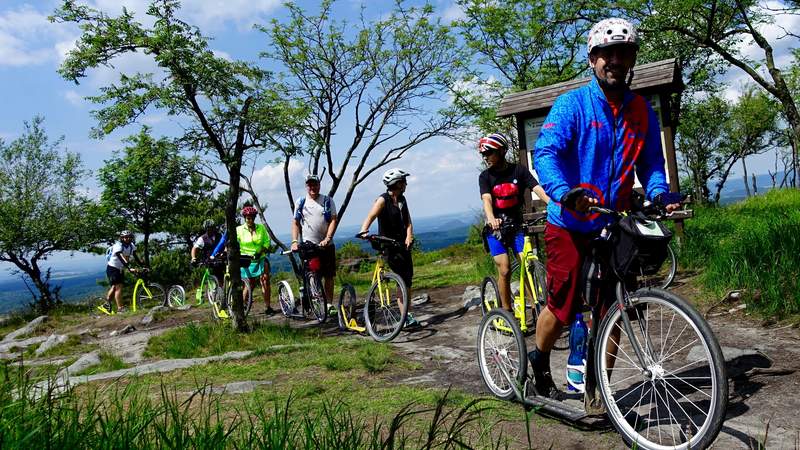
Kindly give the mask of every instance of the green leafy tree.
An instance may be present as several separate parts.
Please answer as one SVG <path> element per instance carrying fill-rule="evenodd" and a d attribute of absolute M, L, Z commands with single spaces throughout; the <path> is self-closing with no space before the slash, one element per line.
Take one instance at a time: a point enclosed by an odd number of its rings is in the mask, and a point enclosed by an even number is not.
<path fill-rule="evenodd" d="M 54 251 L 68 251 L 86 248 L 100 241 L 104 230 L 99 208 L 82 191 L 80 184 L 86 173 L 83 169 L 79 155 L 62 149 L 63 138 L 51 142 L 43 127 L 43 118 L 37 117 L 30 122 L 25 122 L 24 131 L 20 137 L 8 143 L 0 139 L 0 217 L 0 261 L 11 263 L 32 283 L 35 289 L 31 289 L 35 307 L 42 312 L 46 312 L 60 302 L 58 286 L 52 286 L 50 279 L 50 269 L 42 270 L 42 264 Z"/>
<path fill-rule="evenodd" d="M 775 147 L 774 143 L 779 132 L 777 121 L 779 107 L 762 91 L 752 86 L 733 104 L 716 94 L 702 100 L 689 101 L 686 106 L 677 138 L 677 146 L 684 163 L 682 170 L 690 182 L 694 197 L 697 201 L 719 203 L 721 192 L 725 185 L 731 172 L 737 163 L 741 163 L 746 181 L 747 177 L 746 157 L 759 154 Z M 708 185 L 709 181 L 714 184 L 713 194 Z M 749 186 L 745 180 L 745 186 L 749 193 Z"/>
<path fill-rule="evenodd" d="M 731 108 L 727 101 L 718 95 L 712 95 L 702 100 L 692 100 L 686 103 L 676 138 L 676 146 L 683 163 L 679 169 L 684 172 L 689 187 L 693 194 L 693 199 L 702 203 L 707 203 L 711 201 L 711 194 L 708 183 L 721 172 L 723 160 L 721 156 L 724 152 L 725 141 L 720 131 L 731 115 Z"/>
<path fill-rule="evenodd" d="M 798 154 L 797 149 L 800 142 L 800 113 L 798 109 L 797 97 L 793 95 L 786 77 L 788 67 L 778 67 L 774 45 L 765 34 L 765 27 L 775 23 L 776 18 L 800 14 L 800 3 L 793 1 L 774 4 L 752 0 L 681 0 L 657 0 L 645 1 L 620 1 L 616 6 L 642 19 L 646 29 L 653 33 L 662 33 L 695 46 L 711 50 L 729 65 L 741 69 L 762 89 L 777 101 L 790 128 L 793 145 L 793 166 L 797 167 Z M 800 39 L 796 30 L 784 30 L 775 39 Z M 745 53 L 748 46 L 743 44 L 754 44 L 755 52 Z"/>
<path fill-rule="evenodd" d="M 143 53 L 151 56 L 162 72 L 158 74 L 148 73 L 123 73 L 117 82 L 102 88 L 100 94 L 90 99 L 101 107 L 93 113 L 98 123 L 94 133 L 101 136 L 132 123 L 149 110 L 158 109 L 183 121 L 184 133 L 179 140 L 186 149 L 202 149 L 225 168 L 228 187 L 225 208 L 225 221 L 229 230 L 235 228 L 242 162 L 245 153 L 265 151 L 264 136 L 293 122 L 294 110 L 273 87 L 268 73 L 248 63 L 228 60 L 213 53 L 199 29 L 178 19 L 175 14 L 181 4 L 175 0 L 153 0 L 147 10 L 153 25 L 142 25 L 126 9 L 116 18 L 71 0 L 64 0 L 50 20 L 77 24 L 83 30 L 74 49 L 69 52 L 58 71 L 65 79 L 78 83 L 91 68 L 112 65 L 116 59 L 125 54 Z M 242 307 L 238 241 L 232 238 L 228 243 L 229 266 L 234 286 L 233 326 L 242 331 L 247 328 Z"/>
<path fill-rule="evenodd" d="M 154 139 L 146 126 L 139 133 L 124 140 L 129 144 L 122 153 L 116 152 L 112 159 L 105 161 L 105 166 L 100 169 L 98 177 L 103 189 L 100 199 L 112 217 L 119 218 L 125 227 L 129 227 L 143 234 L 142 252 L 145 264 L 149 265 L 151 252 L 150 243 L 151 234 L 167 231 L 185 206 L 194 196 L 187 181 L 189 173 L 187 161 L 179 155 L 178 150 L 171 141 L 166 138 Z"/>
<path fill-rule="evenodd" d="M 458 0 L 457 4 L 465 11 L 466 17 L 455 23 L 466 45 L 476 57 L 474 69 L 457 91 L 456 102 L 464 111 L 472 117 L 476 132 L 482 134 L 504 130 L 517 146 L 515 126 L 513 118 L 498 118 L 495 113 L 503 96 L 511 92 L 527 90 L 573 79 L 586 72 L 588 65 L 585 54 L 585 36 L 592 24 L 587 15 L 593 2 L 555 2 L 535 0 L 515 0 L 500 2 L 488 0 Z M 466 138 L 472 141 L 475 136 L 471 134 Z"/>
<path fill-rule="evenodd" d="M 295 139 L 275 134 L 271 136 L 280 156 L 278 162 L 283 164 L 286 191 L 290 208 L 294 209 L 294 197 L 291 191 L 288 174 L 289 162 L 292 158 L 306 158 L 309 171 L 330 179 L 327 194 L 332 197 L 343 190 L 344 194 L 338 204 L 338 215 L 341 220 L 357 187 L 376 171 L 401 158 L 411 149 L 434 137 L 452 135 L 463 123 L 463 116 L 448 104 L 448 95 L 457 79 L 464 59 L 458 44 L 448 28 L 434 18 L 433 9 L 428 5 L 418 8 L 407 8 L 398 0 L 394 11 L 385 18 L 371 22 L 336 21 L 331 16 L 332 1 L 322 1 L 318 15 L 309 14 L 293 3 L 287 3 L 288 20 L 284 23 L 277 20 L 262 29 L 271 38 L 271 52 L 266 55 L 275 58 L 284 68 L 288 95 L 304 106 L 309 113 L 299 125 Z"/>
<path fill-rule="evenodd" d="M 779 112 L 777 103 L 763 91 L 750 85 L 732 108 L 729 119 L 724 125 L 722 133 L 727 142 L 726 147 L 725 162 L 717 183 L 717 187 L 714 197 L 715 203 L 719 203 L 722 188 L 736 162 L 741 163 L 747 196 L 750 196 L 746 158 L 753 155 L 757 155 L 773 148 L 779 132 L 777 120 Z"/>

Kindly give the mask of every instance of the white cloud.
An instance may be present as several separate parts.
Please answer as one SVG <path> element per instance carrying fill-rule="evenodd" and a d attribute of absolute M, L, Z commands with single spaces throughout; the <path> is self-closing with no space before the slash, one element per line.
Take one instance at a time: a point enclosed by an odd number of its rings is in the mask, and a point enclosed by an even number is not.
<path fill-rule="evenodd" d="M 53 11 L 54 3 L 48 2 L 36 7 L 25 4 L 14 9 L 0 10 L 0 66 L 12 66 L 17 67 L 62 62 L 67 53 L 74 47 L 79 31 L 74 24 L 49 23 L 48 17 Z M 178 15 L 192 25 L 197 25 L 204 32 L 211 30 L 219 30 L 231 24 L 242 30 L 250 30 L 254 23 L 266 23 L 270 14 L 281 6 L 281 0 L 184 0 Z M 134 14 L 137 20 L 146 25 L 152 24 L 152 19 L 144 13 L 151 0 L 92 0 L 85 3 L 89 6 L 98 9 L 110 15 L 119 15 L 124 7 Z M 223 52 L 214 52 L 223 57 L 231 58 Z"/>
<path fill-rule="evenodd" d="M 230 54 L 224 51 L 216 49 L 212 49 L 212 52 L 216 57 L 221 58 L 227 61 L 233 61 L 233 59 Z"/>
<path fill-rule="evenodd" d="M 52 24 L 47 19 L 48 12 L 39 11 L 27 5 L 12 10 L 0 11 L 0 66 L 25 66 L 43 64 L 57 59 L 58 54 L 53 42 L 64 39 L 67 31 Z"/>
<path fill-rule="evenodd" d="M 74 90 L 68 90 L 63 93 L 64 98 L 71 104 L 74 106 L 82 106 L 85 101 L 79 93 Z"/>
<path fill-rule="evenodd" d="M 445 7 L 441 15 L 442 18 L 445 23 L 450 23 L 454 21 L 459 20 L 466 19 L 466 14 L 462 7 L 455 3 L 451 3 Z"/>
<path fill-rule="evenodd" d="M 203 29 L 218 29 L 231 22 L 243 29 L 247 29 L 255 23 L 263 22 L 266 17 L 281 6 L 281 0 L 183 0 L 178 14 L 184 20 Z M 134 13 L 137 19 L 147 24 L 150 19 L 144 14 L 151 0 L 95 0 L 90 3 L 94 7 L 110 14 L 119 14 L 124 6 L 130 12 Z"/>
<path fill-rule="evenodd" d="M 257 192 L 283 191 L 284 185 L 283 164 L 271 164 L 265 165 L 253 173 L 252 177 L 254 188 Z M 295 160 L 291 160 L 289 166 L 289 179 L 299 179 L 298 186 L 302 185 L 303 181 L 301 178 L 304 172 L 304 165 L 301 161 Z"/>

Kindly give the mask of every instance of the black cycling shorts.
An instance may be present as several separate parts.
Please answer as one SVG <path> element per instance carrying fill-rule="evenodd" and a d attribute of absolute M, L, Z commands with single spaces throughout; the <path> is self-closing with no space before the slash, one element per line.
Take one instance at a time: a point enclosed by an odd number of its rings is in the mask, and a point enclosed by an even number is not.
<path fill-rule="evenodd" d="M 391 270 L 397 274 L 402 278 L 408 289 L 410 289 L 412 285 L 413 271 L 413 263 L 411 253 L 408 249 L 402 249 L 392 248 L 387 250 L 387 262 Z"/>
<path fill-rule="evenodd" d="M 106 274 L 110 285 L 123 284 L 124 280 L 123 274 L 121 270 L 107 264 Z"/>

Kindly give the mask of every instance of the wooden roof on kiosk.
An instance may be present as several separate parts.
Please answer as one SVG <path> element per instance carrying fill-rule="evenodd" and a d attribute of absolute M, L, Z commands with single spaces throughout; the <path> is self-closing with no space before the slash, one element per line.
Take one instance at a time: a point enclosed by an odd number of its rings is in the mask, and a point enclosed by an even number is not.
<path fill-rule="evenodd" d="M 534 114 L 543 112 L 550 108 L 558 96 L 566 92 L 587 84 L 591 79 L 587 77 L 525 91 L 510 94 L 504 97 L 497 112 L 498 116 L 503 117 L 521 113 L 529 113 Z M 634 67 L 634 77 L 631 84 L 631 89 L 643 95 L 655 92 L 677 92 L 683 89 L 683 84 L 677 59 L 668 59 L 641 65 Z"/>

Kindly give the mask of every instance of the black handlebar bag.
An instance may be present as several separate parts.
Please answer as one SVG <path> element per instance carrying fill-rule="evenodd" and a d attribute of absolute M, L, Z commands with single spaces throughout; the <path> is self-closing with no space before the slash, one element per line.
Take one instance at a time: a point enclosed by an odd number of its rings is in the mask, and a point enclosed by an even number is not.
<path fill-rule="evenodd" d="M 673 235 L 671 231 L 660 222 L 648 219 L 641 215 L 632 214 L 623 218 L 617 223 L 615 232 L 611 235 L 613 242 L 611 256 L 611 265 L 621 279 L 626 275 L 653 275 L 659 270 L 668 255 L 668 245 Z"/>

